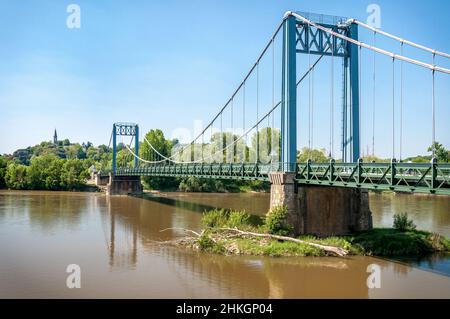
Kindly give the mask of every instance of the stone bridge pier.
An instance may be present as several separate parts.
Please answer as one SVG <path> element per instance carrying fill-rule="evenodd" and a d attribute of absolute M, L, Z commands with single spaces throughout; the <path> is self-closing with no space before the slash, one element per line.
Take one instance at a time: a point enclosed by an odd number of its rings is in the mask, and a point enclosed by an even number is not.
<path fill-rule="evenodd" d="M 143 192 L 143 187 L 141 183 L 140 176 L 115 176 L 113 173 L 109 173 L 109 181 L 106 188 L 106 195 L 120 195 L 139 194 Z"/>
<path fill-rule="evenodd" d="M 340 187 L 304 186 L 297 186 L 295 182 L 295 173 L 286 173 L 278 172 L 269 174 L 271 186 L 270 208 L 283 205 L 288 209 L 287 223 L 294 228 L 295 235 L 306 234 L 313 234 L 319 236 L 345 235 L 357 231 L 369 230 L 372 229 L 372 216 L 369 207 L 369 200 L 367 190 Z"/>

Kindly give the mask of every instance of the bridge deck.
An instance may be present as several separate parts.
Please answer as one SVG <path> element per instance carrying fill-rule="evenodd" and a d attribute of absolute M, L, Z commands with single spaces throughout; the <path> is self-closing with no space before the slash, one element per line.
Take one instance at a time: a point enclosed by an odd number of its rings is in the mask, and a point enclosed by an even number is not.
<path fill-rule="evenodd" d="M 336 163 L 332 162 L 323 164 L 305 163 L 297 164 L 296 169 L 297 173 L 296 180 L 299 184 L 359 188 L 375 190 L 389 190 L 400 192 L 443 194 L 450 195 L 450 164 L 414 163 Z M 186 177 L 193 176 L 201 178 L 229 179 L 234 180 L 255 180 L 268 181 L 268 173 L 280 171 L 280 164 L 212 164 L 204 163 L 202 164 L 163 164 L 131 168 L 120 168 L 116 170 L 116 176 L 144 176 L 167 177 Z M 102 176 L 110 172 L 101 172 Z"/>

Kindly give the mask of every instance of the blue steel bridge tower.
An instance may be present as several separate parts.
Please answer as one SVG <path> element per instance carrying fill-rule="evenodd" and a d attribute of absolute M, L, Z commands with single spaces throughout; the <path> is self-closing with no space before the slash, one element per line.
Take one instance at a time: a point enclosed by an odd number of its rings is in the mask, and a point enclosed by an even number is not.
<path fill-rule="evenodd" d="M 358 46 L 332 35 L 301 20 L 288 12 L 285 17 L 283 28 L 282 79 L 282 100 L 281 109 L 282 119 L 281 123 L 282 141 L 282 154 L 283 172 L 294 172 L 297 153 L 297 80 L 296 75 L 298 54 L 307 54 L 330 57 L 334 59 L 338 57 L 343 59 L 342 137 L 342 161 L 348 161 L 357 162 L 360 156 L 360 128 L 359 115 L 360 111 Z M 317 24 L 354 40 L 358 40 L 358 26 L 354 23 L 347 23 L 347 18 L 298 12 L 298 14 Z"/>

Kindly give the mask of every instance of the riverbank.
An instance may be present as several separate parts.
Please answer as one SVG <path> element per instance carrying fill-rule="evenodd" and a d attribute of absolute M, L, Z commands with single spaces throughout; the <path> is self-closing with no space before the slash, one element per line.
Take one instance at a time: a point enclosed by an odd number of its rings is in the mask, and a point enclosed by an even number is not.
<path fill-rule="evenodd" d="M 412 229 L 379 228 L 346 236 L 338 236 L 323 238 L 312 236 L 288 237 L 289 229 L 283 227 L 280 221 L 283 217 L 281 213 L 271 219 L 263 219 L 236 211 L 213 210 L 204 214 L 202 219 L 203 229 L 200 233 L 187 230 L 192 236 L 186 237 L 176 241 L 174 244 L 205 252 L 227 255 L 249 255 L 282 257 L 301 257 L 312 256 L 316 257 L 333 256 L 343 256 L 350 255 L 395 257 L 402 256 L 422 256 L 438 252 L 450 252 L 450 240 L 444 236 L 430 232 Z"/>

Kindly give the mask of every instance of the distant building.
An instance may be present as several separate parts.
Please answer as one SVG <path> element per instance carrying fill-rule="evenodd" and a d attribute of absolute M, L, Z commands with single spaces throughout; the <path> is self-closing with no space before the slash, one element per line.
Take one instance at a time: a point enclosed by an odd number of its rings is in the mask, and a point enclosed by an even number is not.
<path fill-rule="evenodd" d="M 58 140 L 56 128 L 55 127 L 53 139 L 53 143 L 56 145 L 58 144 Z"/>

